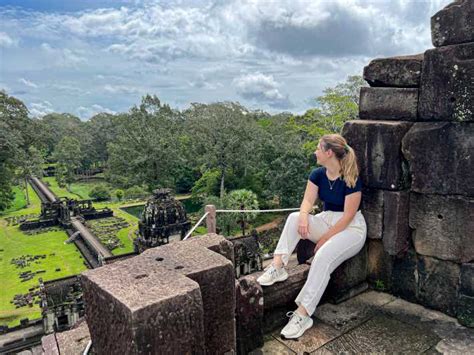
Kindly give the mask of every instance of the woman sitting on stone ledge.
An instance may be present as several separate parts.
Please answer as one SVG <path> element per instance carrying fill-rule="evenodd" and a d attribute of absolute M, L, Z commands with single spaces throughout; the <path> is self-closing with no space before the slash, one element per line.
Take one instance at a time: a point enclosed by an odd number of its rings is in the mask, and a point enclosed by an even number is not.
<path fill-rule="evenodd" d="M 356 157 L 353 149 L 347 145 L 346 141 L 340 134 L 331 134 L 322 136 L 315 152 L 317 163 L 323 167 L 316 168 L 310 173 L 300 211 L 289 215 L 274 253 L 273 262 L 257 280 L 263 286 L 268 286 L 287 279 L 288 275 L 284 268 L 300 239 L 308 239 L 316 243 L 315 253 L 306 282 L 295 301 L 298 307 L 294 312 L 289 312 L 290 322 L 281 330 L 281 335 L 287 338 L 298 338 L 314 324 L 311 316 L 314 312 L 328 284 L 332 272 L 343 262 L 359 253 L 365 243 L 367 229 L 365 220 L 360 210 L 361 196 L 361 182 Z M 309 214 L 318 196 L 324 203 L 323 212 L 313 215 Z"/>

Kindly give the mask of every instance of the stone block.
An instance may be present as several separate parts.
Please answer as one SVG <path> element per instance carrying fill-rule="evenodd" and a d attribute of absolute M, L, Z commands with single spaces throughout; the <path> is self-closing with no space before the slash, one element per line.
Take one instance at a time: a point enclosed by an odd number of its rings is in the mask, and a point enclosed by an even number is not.
<path fill-rule="evenodd" d="M 411 302 L 417 302 L 418 292 L 418 280 L 417 257 L 416 251 L 411 245 L 407 252 L 401 257 L 392 257 L 391 270 L 391 293 L 395 295 Z"/>
<path fill-rule="evenodd" d="M 432 44 L 436 47 L 469 42 L 474 42 L 474 2 L 471 0 L 456 0 L 435 14 L 431 19 L 431 24 Z"/>
<path fill-rule="evenodd" d="M 262 288 L 252 276 L 244 276 L 236 281 L 236 313 L 237 335 L 237 352 L 240 354 L 246 354 L 252 350 L 263 346 L 264 342 L 263 325 L 262 326 L 264 306 L 263 292 Z"/>
<path fill-rule="evenodd" d="M 367 237 L 370 239 L 382 239 L 383 227 L 383 190 L 379 190 L 373 189 L 363 188 L 361 208 L 362 213 L 366 221 L 367 227 Z"/>
<path fill-rule="evenodd" d="M 42 337 L 41 342 L 43 354 L 52 355 L 60 355 L 59 350 L 56 339 L 55 334 L 53 333 Z"/>
<path fill-rule="evenodd" d="M 148 260 L 157 264 L 166 270 L 179 273 L 198 283 L 202 295 L 204 314 L 204 329 L 206 350 L 210 353 L 223 353 L 236 350 L 235 305 L 235 272 L 232 262 L 225 257 L 203 247 L 199 247 L 193 243 L 171 243 L 166 245 L 146 250 L 143 254 L 137 257 L 143 260 Z"/>
<path fill-rule="evenodd" d="M 402 140 L 402 150 L 404 155 L 409 162 L 412 183 L 411 190 L 419 193 L 436 194 L 456 194 L 474 196 L 474 160 L 474 123 L 436 122 L 431 123 L 415 123 Z"/>
<path fill-rule="evenodd" d="M 339 303 L 347 298 L 346 295 L 351 292 L 351 290 L 363 283 L 365 283 L 367 276 L 367 242 L 358 254 L 340 264 L 332 273 L 325 293 L 329 300 L 334 303 Z"/>
<path fill-rule="evenodd" d="M 190 237 L 190 238 L 183 242 L 204 247 L 221 255 L 222 255 L 232 262 L 234 263 L 234 248 L 233 243 L 226 239 L 224 236 L 213 233 L 209 233 L 204 235 Z"/>
<path fill-rule="evenodd" d="M 403 87 L 407 88 L 414 87 L 419 87 L 421 74 L 422 64 L 424 54 L 416 54 L 418 55 L 392 57 L 386 58 L 378 58 L 373 60 L 364 68 L 363 77 L 372 87 Z"/>
<path fill-rule="evenodd" d="M 81 321 L 80 323 L 75 325 L 73 329 L 63 332 L 56 333 L 56 338 L 60 354 L 83 354 L 85 348 L 90 340 L 90 335 L 88 327 L 86 321 Z"/>
<path fill-rule="evenodd" d="M 461 265 L 460 292 L 461 293 L 469 296 L 474 297 L 474 263 L 470 262 L 472 263 L 465 263 Z"/>
<path fill-rule="evenodd" d="M 459 323 L 467 327 L 474 328 L 474 297 L 468 296 L 463 294 L 459 294 L 458 298 L 457 309 L 457 318 Z"/>
<path fill-rule="evenodd" d="M 474 42 L 466 44 L 443 47 L 429 50 L 425 52 L 420 90 L 418 112 L 418 121 L 474 121 Z"/>
<path fill-rule="evenodd" d="M 391 290 L 392 259 L 384 249 L 383 244 L 381 240 L 368 240 L 368 281 L 372 284 L 374 288 L 378 290 L 387 292 Z"/>
<path fill-rule="evenodd" d="M 325 345 L 311 354 L 356 354 L 379 353 L 423 353 L 438 342 L 440 339 L 430 332 L 423 331 L 409 324 L 404 323 L 385 315 L 377 314 L 366 322 L 342 335 L 333 341 Z"/>
<path fill-rule="evenodd" d="M 409 191 L 399 191 L 395 192 L 391 191 L 384 191 L 383 194 L 384 205 L 383 212 L 383 232 L 382 239 L 384 247 L 388 254 L 394 256 L 403 254 L 407 251 L 411 233 L 409 226 Z"/>
<path fill-rule="evenodd" d="M 381 307 L 395 299 L 392 295 L 385 293 L 373 291 L 367 291 L 348 300 L 340 304 L 336 305 L 328 303 L 318 306 L 315 312 L 314 317 L 323 321 L 323 322 L 332 326 L 343 333 L 344 333 L 359 326 L 379 312 Z"/>
<path fill-rule="evenodd" d="M 459 263 L 468 262 L 474 259 L 474 237 L 473 233 L 474 229 L 474 198 L 469 198 L 461 196 L 457 196 L 429 195 L 425 194 L 411 193 L 411 197 L 409 219 L 410 226 L 414 229 L 413 234 L 413 242 L 417 253 Z"/>
<path fill-rule="evenodd" d="M 203 317 L 203 306 L 199 284 L 176 272 L 166 270 L 153 260 L 136 257 L 82 273 L 82 281 L 86 306 L 86 316 L 95 352 L 104 354 L 117 353 L 137 354 L 146 353 L 162 354 L 205 352 Z"/>
<path fill-rule="evenodd" d="M 430 257 L 419 255 L 417 259 L 418 277 L 418 302 L 424 305 L 441 311 L 452 316 L 456 316 L 458 286 L 460 274 L 460 266 L 454 262 L 440 260 Z"/>
<path fill-rule="evenodd" d="M 293 339 L 285 339 L 280 336 L 280 329 L 274 332 L 273 336 L 278 339 L 290 349 L 294 351 L 294 354 L 309 354 L 328 343 L 340 336 L 341 332 L 335 329 L 331 326 L 317 319 L 313 319 L 313 326 L 309 329 L 296 341 Z M 268 354 L 274 354 L 273 352 Z"/>
<path fill-rule="evenodd" d="M 418 103 L 418 88 L 396 88 L 362 87 L 360 92 L 359 119 L 378 120 L 393 120 L 416 121 L 417 117 Z"/>
<path fill-rule="evenodd" d="M 413 123 L 409 122 L 389 121 L 357 120 L 345 122 L 342 134 L 356 153 L 360 170 L 360 174 L 364 186 L 370 188 L 377 188 L 389 190 L 400 190 L 410 187 L 408 165 L 401 152 L 401 145 L 402 139 Z"/>
<path fill-rule="evenodd" d="M 305 264 L 300 264 L 287 269 L 289 276 L 285 282 L 280 282 L 263 288 L 264 298 L 264 312 L 267 312 L 274 308 L 281 306 L 285 306 L 289 304 L 294 304 L 294 301 L 302 288 L 306 281 L 309 270 L 309 265 Z M 251 277 L 258 278 L 263 272 L 251 274 Z"/>

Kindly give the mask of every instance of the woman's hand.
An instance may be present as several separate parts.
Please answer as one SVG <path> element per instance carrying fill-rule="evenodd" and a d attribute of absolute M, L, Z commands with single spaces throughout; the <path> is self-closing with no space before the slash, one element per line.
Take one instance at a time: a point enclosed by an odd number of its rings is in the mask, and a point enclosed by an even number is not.
<path fill-rule="evenodd" d="M 315 247 L 314 251 L 315 255 L 317 251 L 318 250 L 323 246 L 325 242 L 327 242 L 330 238 L 324 235 L 318 240 L 318 241 Z"/>
<path fill-rule="evenodd" d="M 309 235 L 309 231 L 308 214 L 306 213 L 300 213 L 299 217 L 298 230 L 299 235 L 300 233 L 301 239 L 307 239 Z"/>

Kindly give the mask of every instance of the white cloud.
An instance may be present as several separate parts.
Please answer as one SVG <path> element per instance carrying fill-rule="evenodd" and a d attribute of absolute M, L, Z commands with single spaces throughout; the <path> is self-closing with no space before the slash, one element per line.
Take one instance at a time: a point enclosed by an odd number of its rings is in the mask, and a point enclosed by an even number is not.
<path fill-rule="evenodd" d="M 202 0 L 198 1 L 184 0 L 139 0 L 127 2 L 120 8 L 85 10 L 74 12 L 38 12 L 0 6 L 0 45 L 9 45 L 2 58 L 5 75 L 2 81 L 16 89 L 18 77 L 33 78 L 43 90 L 41 99 L 54 97 L 58 109 L 80 110 L 83 118 L 98 110 L 95 103 L 100 102 L 103 106 L 126 110 L 135 103 L 135 94 L 142 94 L 142 90 L 159 92 L 161 99 L 167 102 L 184 104 L 199 100 L 203 102 L 243 99 L 243 105 L 274 109 L 293 107 L 300 112 L 309 107 L 305 99 L 320 95 L 323 89 L 334 85 L 352 74 L 361 74 L 363 66 L 375 57 L 419 53 L 431 47 L 429 18 L 452 0 L 342 0 L 320 1 L 296 0 Z M 66 84 L 71 88 L 52 87 L 57 83 Z M 213 67 L 222 68 L 213 73 Z"/>
<path fill-rule="evenodd" d="M 116 112 L 114 111 L 104 107 L 98 104 L 94 104 L 88 107 L 81 106 L 76 109 L 76 114 L 82 119 L 88 119 L 95 115 L 99 113 L 106 113 L 115 114 Z"/>
<path fill-rule="evenodd" d="M 128 85 L 112 85 L 108 84 L 103 86 L 103 89 L 107 92 L 115 94 L 119 93 L 122 94 L 137 94 L 143 91 L 136 87 Z"/>
<path fill-rule="evenodd" d="M 0 47 L 6 47 L 6 48 L 10 47 L 14 47 L 18 45 L 18 40 L 11 38 L 8 34 L 4 32 L 0 32 Z"/>
<path fill-rule="evenodd" d="M 43 102 L 33 103 L 29 106 L 30 116 L 35 117 L 41 117 L 45 115 L 50 113 L 55 112 L 55 111 L 52 104 L 48 101 L 41 101 Z"/>
<path fill-rule="evenodd" d="M 256 73 L 252 74 L 245 74 L 238 77 L 233 80 L 233 84 L 239 94 L 243 97 L 247 99 L 261 101 L 268 103 L 271 107 L 287 108 L 292 106 L 292 105 L 287 95 L 283 95 L 278 89 L 280 85 L 275 81 L 272 75 L 267 75 L 260 73 Z"/>
<path fill-rule="evenodd" d="M 26 86 L 33 88 L 38 88 L 38 85 L 33 82 L 28 80 L 24 78 L 20 78 L 18 81 Z"/>
<path fill-rule="evenodd" d="M 47 43 L 43 43 L 39 46 L 44 54 L 57 65 L 61 67 L 78 67 L 78 65 L 88 62 L 86 59 L 80 51 L 72 49 L 66 48 L 55 48 Z"/>

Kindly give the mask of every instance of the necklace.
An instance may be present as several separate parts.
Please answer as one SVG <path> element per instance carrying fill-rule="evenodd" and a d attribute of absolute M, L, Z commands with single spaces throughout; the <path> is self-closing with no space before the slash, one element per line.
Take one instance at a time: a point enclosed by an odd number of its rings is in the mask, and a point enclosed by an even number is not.
<path fill-rule="evenodd" d="M 336 181 L 337 183 L 338 177 L 333 183 L 332 185 L 330 181 L 328 177 L 328 181 L 330 188 L 330 190 L 332 190 L 334 185 L 335 185 Z"/>

